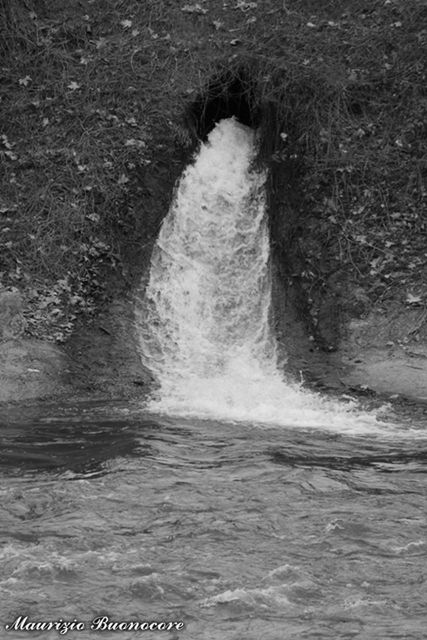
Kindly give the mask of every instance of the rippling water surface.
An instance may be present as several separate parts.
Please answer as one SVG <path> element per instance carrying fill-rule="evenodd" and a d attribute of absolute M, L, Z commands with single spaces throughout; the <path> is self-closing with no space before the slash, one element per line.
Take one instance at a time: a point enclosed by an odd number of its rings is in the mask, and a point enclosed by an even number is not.
<path fill-rule="evenodd" d="M 354 437 L 307 429 L 167 418 L 142 413 L 137 407 L 82 404 L 60 408 L 38 407 L 3 412 L 1 424 L 0 638 L 59 638 L 58 632 L 33 633 L 5 632 L 3 625 L 24 614 L 31 620 L 86 620 L 86 630 L 65 635 L 75 639 L 157 637 L 203 640 L 291 640 L 305 638 L 387 640 L 394 638 L 425 638 L 427 625 L 427 540 L 426 536 L 427 438 L 411 437 L 368 435 Z M 171 633 L 90 631 L 88 623 L 97 615 L 108 615 L 111 620 L 183 620 L 185 629 Z"/>

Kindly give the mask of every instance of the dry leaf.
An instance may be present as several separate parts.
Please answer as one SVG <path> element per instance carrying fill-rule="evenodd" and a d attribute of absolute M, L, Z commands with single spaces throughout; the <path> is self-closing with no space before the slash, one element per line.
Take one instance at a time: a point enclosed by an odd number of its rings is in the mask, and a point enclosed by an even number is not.
<path fill-rule="evenodd" d="M 188 13 L 194 13 L 201 14 L 203 15 L 207 13 L 207 9 L 202 7 L 200 4 L 196 4 L 192 5 L 186 4 L 181 9 L 181 11 Z"/>
<path fill-rule="evenodd" d="M 242 11 L 246 11 L 251 10 L 257 8 L 257 2 L 247 2 L 244 0 L 238 0 L 238 1 L 235 8 L 240 10 Z"/>

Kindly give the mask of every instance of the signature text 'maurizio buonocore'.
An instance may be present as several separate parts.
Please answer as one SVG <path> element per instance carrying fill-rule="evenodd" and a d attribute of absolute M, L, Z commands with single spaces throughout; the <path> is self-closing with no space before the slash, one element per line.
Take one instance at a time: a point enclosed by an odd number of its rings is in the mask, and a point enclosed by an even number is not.
<path fill-rule="evenodd" d="M 78 632 L 86 630 L 99 632 L 106 631 L 115 631 L 119 632 L 128 631 L 142 632 L 147 631 L 163 631 L 182 630 L 185 625 L 183 621 L 147 621 L 139 620 L 115 621 L 104 615 L 95 617 L 89 623 L 75 619 L 71 620 L 65 620 L 61 619 L 48 621 L 29 620 L 28 616 L 19 616 L 11 623 L 4 626 L 6 631 L 34 632 L 35 631 L 56 631 L 61 635 L 65 635 L 70 631 Z"/>

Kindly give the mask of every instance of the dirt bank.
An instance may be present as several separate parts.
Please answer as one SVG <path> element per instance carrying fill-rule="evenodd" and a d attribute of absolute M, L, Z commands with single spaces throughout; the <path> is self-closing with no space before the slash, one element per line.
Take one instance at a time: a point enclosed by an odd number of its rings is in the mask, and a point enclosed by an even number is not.
<path fill-rule="evenodd" d="M 53 344 L 34 340 L 16 339 L 0 343 L 0 402 L 21 402 L 27 399 L 45 398 L 65 393 L 67 389 L 66 381 L 67 373 L 67 358 L 59 347 Z"/>
<path fill-rule="evenodd" d="M 346 314 L 338 307 L 339 295 L 334 296 L 335 306 L 331 303 L 316 324 L 301 302 L 301 292 L 276 277 L 272 295 L 275 302 L 276 332 L 287 356 L 287 368 L 295 379 L 303 378 L 309 386 L 329 389 L 338 393 L 354 392 L 364 394 L 374 392 L 382 396 L 407 398 L 417 401 L 425 401 L 427 397 L 427 340 L 426 311 L 423 306 L 412 307 L 393 301 L 356 317 Z"/>
<path fill-rule="evenodd" d="M 397 305 L 392 308 L 377 310 L 362 318 L 349 320 L 341 326 L 341 335 L 337 348 L 333 351 L 322 350 L 295 309 L 291 295 L 282 299 L 282 316 L 276 327 L 277 333 L 287 355 L 286 374 L 298 380 L 303 379 L 309 388 L 326 389 L 338 394 L 349 392 L 366 393 L 372 391 L 393 399 L 397 397 L 425 402 L 427 398 L 427 339 L 423 309 L 410 309 Z M 0 402 L 64 396 L 99 397 L 119 399 L 144 397 L 150 389 L 152 378 L 140 361 L 133 311 L 134 299 L 129 297 L 117 301 L 96 318 L 78 328 L 66 345 L 61 346 L 16 335 L 0 342 Z"/>
<path fill-rule="evenodd" d="M 397 394 L 423 401 L 427 400 L 427 341 L 426 310 L 422 305 L 412 309 L 396 302 L 394 302 L 371 311 L 365 318 L 350 320 L 341 339 L 339 352 L 343 363 L 349 368 L 343 379 L 345 384 L 373 389 L 378 392 L 393 395 Z"/>
<path fill-rule="evenodd" d="M 51 341 L 31 339 L 25 336 L 25 317 L 20 294 L 8 292 L 0 296 L 0 402 L 21 402 L 26 399 L 38 399 L 64 396 L 71 397 L 84 397 L 93 396 L 119 399 L 143 397 L 151 381 L 150 375 L 143 367 L 139 358 L 133 320 L 133 299 L 127 298 L 115 301 L 103 312 L 78 327 L 66 344 L 58 345 Z"/>

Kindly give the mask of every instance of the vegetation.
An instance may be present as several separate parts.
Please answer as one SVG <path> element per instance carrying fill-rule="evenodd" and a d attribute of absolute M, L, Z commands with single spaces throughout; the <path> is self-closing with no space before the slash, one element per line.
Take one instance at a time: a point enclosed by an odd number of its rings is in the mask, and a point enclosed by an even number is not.
<path fill-rule="evenodd" d="M 271 169 L 272 242 L 287 277 L 302 289 L 315 327 L 327 291 L 335 293 L 348 313 L 363 313 L 369 306 L 398 300 L 401 304 L 424 306 L 426 301 L 427 103 L 426 75 L 427 9 L 423 0 L 286 0 L 201 0 L 197 2 L 181 0 L 68 0 L 20 2 L 0 0 L 1 109 L 0 154 L 0 284 L 20 290 L 26 302 L 28 334 L 63 341 L 69 336 L 79 315 L 93 313 L 118 290 L 135 285 L 146 263 L 179 172 L 194 147 L 201 106 L 209 104 L 213 78 L 231 86 L 236 79 L 261 129 L 261 158 Z"/>

